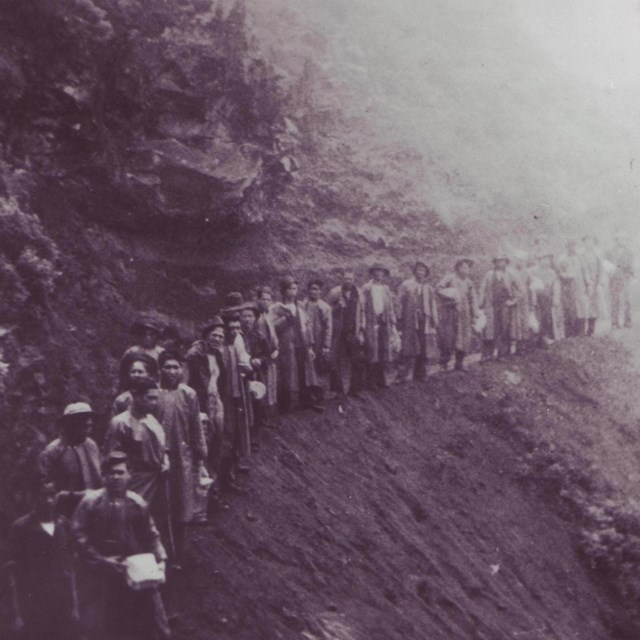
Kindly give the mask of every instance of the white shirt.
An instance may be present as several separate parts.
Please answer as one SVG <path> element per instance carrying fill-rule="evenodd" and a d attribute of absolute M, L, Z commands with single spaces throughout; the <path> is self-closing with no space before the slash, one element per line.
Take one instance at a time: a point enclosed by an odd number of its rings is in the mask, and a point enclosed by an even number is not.
<path fill-rule="evenodd" d="M 371 288 L 373 308 L 375 316 L 379 316 L 383 314 L 385 309 L 384 307 L 385 297 L 385 285 L 381 284 L 377 284 L 373 283 Z"/>
<path fill-rule="evenodd" d="M 41 527 L 49 536 L 53 536 L 54 534 L 55 526 L 54 522 L 40 522 Z"/>

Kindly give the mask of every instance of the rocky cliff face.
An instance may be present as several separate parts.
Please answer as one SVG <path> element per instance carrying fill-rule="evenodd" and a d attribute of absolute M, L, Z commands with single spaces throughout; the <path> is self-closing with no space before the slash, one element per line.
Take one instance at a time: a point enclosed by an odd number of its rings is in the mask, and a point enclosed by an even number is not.
<path fill-rule="evenodd" d="M 213 313 L 220 298 L 231 286 L 245 291 L 284 272 L 325 273 L 343 261 L 363 269 L 367 260 L 410 261 L 413 254 L 452 252 L 452 234 L 412 196 L 411 183 L 420 181 L 411 151 L 401 146 L 385 149 L 384 156 L 362 155 L 353 132 L 367 127 L 316 100 L 329 78 L 319 66 L 304 62 L 296 72 L 279 67 L 262 51 L 243 2 L 230 5 L 199 0 L 150 0 L 26 0 L 20 3 L 0 2 L 0 236 L 0 318 L 2 349 L 2 432 L 9 445 L 5 451 L 14 474 L 51 434 L 53 418 L 66 402 L 85 395 L 103 412 L 108 408 L 117 360 L 128 340 L 127 329 L 137 310 L 154 309 L 189 336 L 201 320 Z M 0 512 L 11 513 L 21 496 L 4 494 Z"/>

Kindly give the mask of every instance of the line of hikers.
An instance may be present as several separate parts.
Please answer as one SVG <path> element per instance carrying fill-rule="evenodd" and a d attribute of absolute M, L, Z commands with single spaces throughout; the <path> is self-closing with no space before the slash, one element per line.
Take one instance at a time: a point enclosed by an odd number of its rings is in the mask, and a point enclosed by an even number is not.
<path fill-rule="evenodd" d="M 89 436 L 98 416 L 85 401 L 69 404 L 57 423 L 59 436 L 41 452 L 33 482 L 34 510 L 10 527 L 8 568 L 13 631 L 31 639 L 168 638 L 170 626 L 161 595 L 166 572 L 181 570 L 186 525 L 206 523 L 208 511 L 229 508 L 228 495 L 244 491 L 252 453 L 259 449 L 261 430 L 271 427 L 273 416 L 303 406 L 323 412 L 326 400 L 335 394 L 339 413 L 347 412 L 349 397 L 359 397 L 361 390 L 426 378 L 429 363 L 462 370 L 476 333 L 481 339 L 482 361 L 527 351 L 566 336 L 592 335 L 604 301 L 603 285 L 608 284 L 612 324 L 631 324 L 629 287 L 633 276 L 633 257 L 621 238 L 605 258 L 596 251 L 594 238 L 585 237 L 581 252 L 570 242 L 565 255 L 556 258 L 547 251 L 533 259 L 523 252 L 496 255 L 478 290 L 471 277 L 474 261 L 466 256 L 456 260 L 451 272 L 431 286 L 429 265 L 419 260 L 395 296 L 387 282 L 390 274 L 385 265 L 373 264 L 366 285 L 357 287 L 353 271 L 340 271 L 340 282 L 323 298 L 324 282 L 312 278 L 302 301 L 295 278 L 282 278 L 279 302 L 269 286 L 258 287 L 254 300 L 246 301 L 237 291 L 228 295 L 220 312 L 201 327 L 201 337 L 185 349 L 178 335 L 143 315 L 132 327 L 133 343 L 121 360 L 119 388 L 102 448 Z"/>

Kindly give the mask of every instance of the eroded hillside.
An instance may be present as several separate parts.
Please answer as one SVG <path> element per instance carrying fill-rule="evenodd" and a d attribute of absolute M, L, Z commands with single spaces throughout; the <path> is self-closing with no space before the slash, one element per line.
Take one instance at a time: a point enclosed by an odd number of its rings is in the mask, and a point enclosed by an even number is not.
<path fill-rule="evenodd" d="M 197 529 L 192 536 L 190 561 L 174 590 L 181 611 L 179 638 L 275 639 L 282 638 L 387 640 L 408 638 L 443 640 L 529 638 L 540 640 L 634 638 L 640 520 L 636 501 L 640 449 L 637 431 L 640 414 L 629 398 L 637 389 L 639 377 L 627 351 L 611 339 L 571 340 L 530 356 L 474 368 L 470 373 L 440 375 L 419 383 L 369 395 L 341 416 L 333 406 L 323 417 L 309 414 L 281 420 L 267 438 L 250 478 L 248 495 L 234 498 L 231 511 L 219 514 L 210 527 Z"/>

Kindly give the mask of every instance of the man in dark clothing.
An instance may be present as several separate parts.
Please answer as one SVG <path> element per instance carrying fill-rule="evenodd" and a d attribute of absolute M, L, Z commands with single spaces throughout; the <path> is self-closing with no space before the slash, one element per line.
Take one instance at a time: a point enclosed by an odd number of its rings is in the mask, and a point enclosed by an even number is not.
<path fill-rule="evenodd" d="M 156 587 L 135 591 L 128 586 L 125 578 L 127 557 L 145 553 L 153 554 L 163 572 L 167 557 L 147 504 L 138 494 L 126 489 L 131 477 L 126 454 L 115 450 L 102 463 L 104 488 L 89 492 L 80 503 L 73 517 L 73 531 L 83 561 L 84 579 L 81 602 L 82 626 L 87 637 L 108 640 L 156 640 L 171 637 L 162 600 Z"/>
<path fill-rule="evenodd" d="M 76 600 L 75 577 L 72 561 L 70 522 L 65 518 L 54 514 L 56 491 L 55 485 L 39 473 L 34 480 L 35 507 L 33 512 L 17 520 L 10 529 L 8 540 L 8 559 L 6 570 L 9 581 L 12 619 L 12 628 L 22 638 L 33 640 L 71 640 L 78 637 L 78 609 Z"/>
<path fill-rule="evenodd" d="M 361 292 L 355 284 L 355 274 L 351 271 L 340 271 L 342 283 L 331 290 L 328 296 L 328 302 L 332 310 L 332 324 L 333 328 L 330 361 L 332 365 L 331 378 L 331 388 L 340 395 L 340 406 L 342 407 L 348 394 L 357 395 L 356 373 L 360 374 L 360 387 L 364 386 L 364 349 L 365 337 L 364 300 Z"/>
<path fill-rule="evenodd" d="M 89 436 L 96 415 L 88 404 L 83 402 L 76 402 L 67 406 L 57 424 L 60 430 L 60 436 L 54 440 L 41 452 L 38 462 L 40 470 L 55 486 L 58 492 L 62 492 L 58 501 L 58 508 L 62 514 L 71 517 L 74 509 L 86 490 L 99 488 L 101 484 L 100 464 L 102 460 L 97 445 Z"/>
<path fill-rule="evenodd" d="M 189 373 L 188 383 L 197 393 L 201 409 L 209 416 L 214 432 L 209 443 L 209 457 L 212 475 L 220 486 L 224 485 L 228 488 L 235 488 L 234 479 L 238 461 L 236 445 L 239 438 L 239 430 L 242 426 L 247 414 L 246 399 L 243 389 L 243 379 L 236 349 L 231 345 L 226 344 L 225 322 L 217 316 L 202 327 L 202 339 L 193 343 L 186 356 Z"/>
<path fill-rule="evenodd" d="M 251 396 L 251 400 L 253 408 L 253 430 L 251 434 L 251 445 L 254 452 L 260 449 L 260 432 L 266 421 L 266 387 L 268 375 L 268 369 L 270 358 L 270 347 L 268 339 L 260 330 L 260 326 L 257 321 L 260 314 L 258 307 L 252 303 L 245 303 L 240 313 L 241 327 L 246 349 L 250 358 L 252 371 L 249 375 L 251 381 L 256 381 L 265 385 L 265 395 L 259 399 Z"/>
<path fill-rule="evenodd" d="M 496 349 L 498 358 L 509 356 L 512 337 L 514 311 L 519 295 L 518 287 L 519 281 L 508 268 L 509 260 L 504 256 L 499 256 L 493 259 L 493 268 L 488 271 L 481 285 L 479 297 L 479 308 L 485 312 L 487 322 L 483 334 L 482 360 L 485 361 L 492 358 Z"/>

